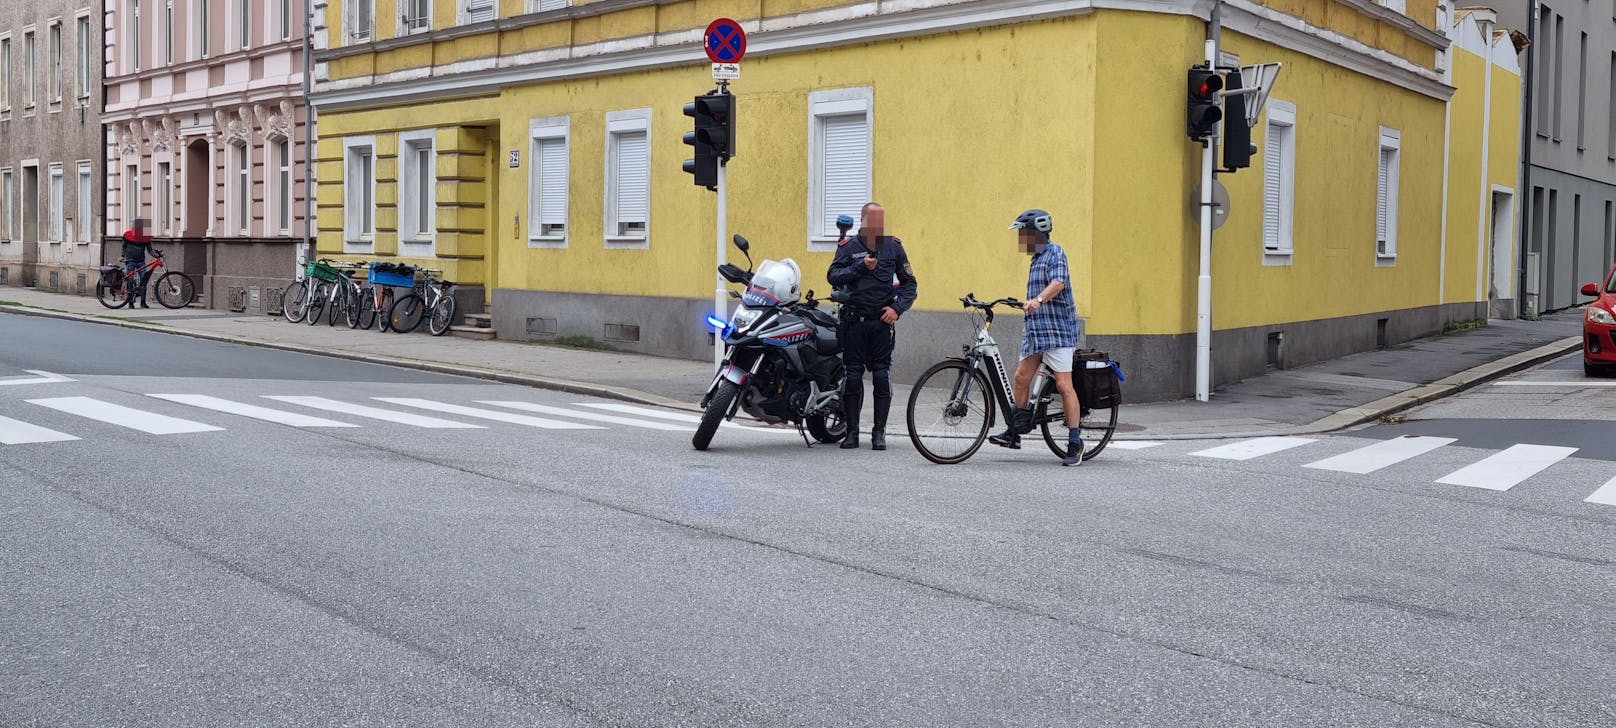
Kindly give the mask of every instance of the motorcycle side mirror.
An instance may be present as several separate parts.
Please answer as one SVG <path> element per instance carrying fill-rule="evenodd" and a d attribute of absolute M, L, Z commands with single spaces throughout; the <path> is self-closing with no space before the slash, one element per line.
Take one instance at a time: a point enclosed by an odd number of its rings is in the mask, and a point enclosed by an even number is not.
<path fill-rule="evenodd" d="M 739 299 L 742 297 L 740 293 L 732 290 L 728 292 L 729 297 L 733 299 Z"/>
<path fill-rule="evenodd" d="M 744 253 L 749 252 L 749 241 L 738 233 L 733 236 L 733 242 L 736 247 Z"/>

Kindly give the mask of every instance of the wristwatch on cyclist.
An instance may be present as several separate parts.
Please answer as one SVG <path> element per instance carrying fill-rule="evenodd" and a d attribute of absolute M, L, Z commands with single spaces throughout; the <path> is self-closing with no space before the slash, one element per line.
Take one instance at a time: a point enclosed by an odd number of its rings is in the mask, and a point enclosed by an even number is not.
<path fill-rule="evenodd" d="M 1034 300 L 1041 306 L 1046 302 L 1043 298 L 1040 293 L 1040 295 L 1034 297 Z"/>

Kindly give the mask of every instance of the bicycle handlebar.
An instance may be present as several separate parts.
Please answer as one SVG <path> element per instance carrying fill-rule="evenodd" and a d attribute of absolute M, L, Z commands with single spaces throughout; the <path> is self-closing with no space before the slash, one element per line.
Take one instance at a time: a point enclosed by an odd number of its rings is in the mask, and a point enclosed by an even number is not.
<path fill-rule="evenodd" d="M 998 306 L 1007 306 L 1017 308 L 1022 308 L 1024 304 L 1022 300 L 1012 297 L 1007 297 L 985 302 L 976 299 L 973 293 L 969 293 L 960 299 L 965 308 L 977 308 L 985 311 L 989 311 Z"/>

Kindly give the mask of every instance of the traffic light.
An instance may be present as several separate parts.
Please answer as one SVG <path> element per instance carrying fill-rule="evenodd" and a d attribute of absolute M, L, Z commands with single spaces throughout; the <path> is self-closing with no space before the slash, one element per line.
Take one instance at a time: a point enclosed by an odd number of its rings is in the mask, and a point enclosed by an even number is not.
<path fill-rule="evenodd" d="M 694 147 L 694 158 L 683 163 L 684 171 L 693 175 L 695 185 L 716 189 L 718 165 L 725 163 L 734 156 L 734 98 L 731 94 L 715 92 L 698 96 L 684 107 L 683 113 L 694 120 L 693 131 L 684 133 L 683 142 Z"/>
<path fill-rule="evenodd" d="M 1218 94 L 1223 88 L 1223 79 L 1214 71 L 1200 66 L 1190 68 L 1188 75 L 1187 135 L 1191 140 L 1201 141 L 1211 137 L 1223 115 Z"/>
<path fill-rule="evenodd" d="M 1252 144 L 1250 128 L 1246 118 L 1246 96 L 1242 94 L 1231 94 L 1225 97 L 1225 111 L 1229 121 L 1224 124 L 1223 141 L 1223 165 L 1225 169 L 1234 170 L 1248 168 L 1256 147 Z M 1226 87 L 1232 91 L 1243 88 L 1240 72 L 1231 70 L 1226 77 Z"/>

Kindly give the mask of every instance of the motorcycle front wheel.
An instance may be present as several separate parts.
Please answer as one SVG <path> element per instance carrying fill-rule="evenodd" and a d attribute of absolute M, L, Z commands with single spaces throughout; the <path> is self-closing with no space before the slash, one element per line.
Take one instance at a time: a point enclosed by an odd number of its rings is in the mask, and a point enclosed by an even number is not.
<path fill-rule="evenodd" d="M 739 392 L 739 386 L 727 380 L 721 382 L 716 392 L 708 403 L 696 432 L 691 440 L 694 448 L 700 451 L 706 451 L 718 427 L 728 414 L 735 399 Z"/>

